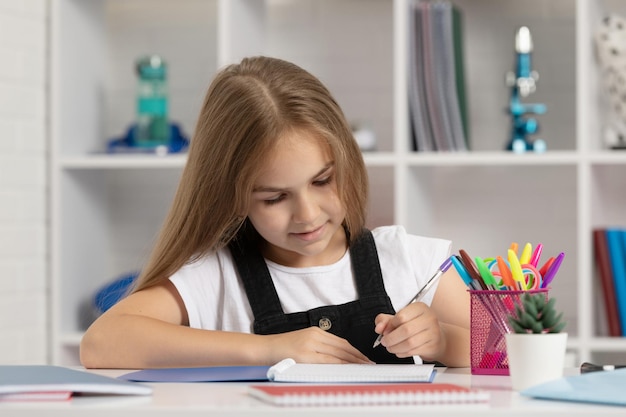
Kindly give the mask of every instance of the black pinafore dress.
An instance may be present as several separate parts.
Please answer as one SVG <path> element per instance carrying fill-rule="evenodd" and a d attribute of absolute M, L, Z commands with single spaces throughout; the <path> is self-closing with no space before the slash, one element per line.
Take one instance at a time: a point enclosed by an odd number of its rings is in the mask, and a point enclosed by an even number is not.
<path fill-rule="evenodd" d="M 396 314 L 385 290 L 374 239 L 370 231 L 366 229 L 350 247 L 351 263 L 357 290 L 357 300 L 339 305 L 322 306 L 307 311 L 285 314 L 283 310 L 268 268 L 255 240 L 248 238 L 243 233 L 228 245 L 243 284 L 254 315 L 253 331 L 257 334 L 276 334 L 317 326 L 345 339 L 375 363 L 414 363 L 413 358 L 400 358 L 390 353 L 381 345 L 376 348 L 372 347 L 377 335 L 374 331 L 374 319 L 378 313 Z"/>

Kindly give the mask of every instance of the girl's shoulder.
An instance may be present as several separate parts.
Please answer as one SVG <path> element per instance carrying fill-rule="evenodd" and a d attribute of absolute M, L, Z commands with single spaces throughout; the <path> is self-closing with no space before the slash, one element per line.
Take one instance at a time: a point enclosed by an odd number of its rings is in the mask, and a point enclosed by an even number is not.
<path fill-rule="evenodd" d="M 451 246 L 451 241 L 439 238 L 415 235 L 407 232 L 404 226 L 399 225 L 380 226 L 371 231 L 374 237 L 377 246 L 399 246 L 404 247 L 408 245 L 414 246 L 415 245 L 419 246 L 423 245 L 430 246 Z"/>
<path fill-rule="evenodd" d="M 222 248 L 215 251 L 212 251 L 192 257 L 189 261 L 173 274 L 171 278 L 178 278 L 203 280 L 207 275 L 212 276 L 221 276 L 234 269 L 234 263 L 230 251 L 226 248 Z"/>
<path fill-rule="evenodd" d="M 406 230 L 403 226 L 397 225 L 389 225 L 387 226 L 380 226 L 375 228 L 371 230 L 372 234 L 377 242 L 382 241 L 401 239 L 406 239 L 407 234 Z"/>
<path fill-rule="evenodd" d="M 379 227 L 372 230 L 381 266 L 397 268 L 403 265 L 415 271 L 420 271 L 420 275 L 424 274 L 427 275 L 432 273 L 450 253 L 452 246 L 452 242 L 445 239 L 409 234 L 404 227 L 399 226 L 389 226 Z"/>

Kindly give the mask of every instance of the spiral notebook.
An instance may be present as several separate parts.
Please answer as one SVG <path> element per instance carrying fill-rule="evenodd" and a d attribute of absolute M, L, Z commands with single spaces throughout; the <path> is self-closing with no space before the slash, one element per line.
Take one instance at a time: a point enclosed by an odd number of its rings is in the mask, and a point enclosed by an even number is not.
<path fill-rule="evenodd" d="M 411 382 L 431 382 L 436 372 L 433 364 L 421 364 L 417 365 L 405 364 L 309 364 L 297 363 L 289 357 L 269 368 L 267 375 L 269 380 L 275 382 L 342 383 Z"/>
<path fill-rule="evenodd" d="M 283 406 L 344 406 L 381 405 L 449 404 L 487 403 L 490 398 L 489 392 L 469 388 L 454 384 L 444 383 L 417 384 L 412 383 L 402 383 L 398 384 L 327 384 L 323 385 L 273 384 L 251 385 L 248 390 L 249 395 L 271 404 Z"/>

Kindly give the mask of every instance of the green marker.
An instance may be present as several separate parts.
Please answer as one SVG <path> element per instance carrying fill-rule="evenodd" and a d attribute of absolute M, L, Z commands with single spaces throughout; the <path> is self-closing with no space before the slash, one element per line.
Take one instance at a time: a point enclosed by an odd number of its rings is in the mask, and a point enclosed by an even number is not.
<path fill-rule="evenodd" d="M 475 260 L 478 270 L 484 282 L 488 287 L 489 289 L 493 290 L 497 290 L 498 286 L 497 282 L 495 278 L 487 266 L 482 258 L 476 256 Z"/>

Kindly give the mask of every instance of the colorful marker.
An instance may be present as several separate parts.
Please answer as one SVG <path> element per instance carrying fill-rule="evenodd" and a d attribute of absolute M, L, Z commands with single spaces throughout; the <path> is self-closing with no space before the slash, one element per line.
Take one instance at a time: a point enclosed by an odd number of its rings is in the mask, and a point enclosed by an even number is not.
<path fill-rule="evenodd" d="M 510 248 L 508 251 L 508 257 L 510 268 L 511 274 L 513 279 L 516 283 L 517 289 L 523 289 L 525 285 L 525 281 L 521 265 L 521 260 L 517 258 L 516 254 Z"/>
<path fill-rule="evenodd" d="M 481 276 L 476 266 L 469 255 L 465 250 L 461 249 L 460 248 L 459 252 L 461 259 L 461 261 L 465 268 L 468 272 L 473 281 L 484 290 L 488 289 Z"/>
<path fill-rule="evenodd" d="M 519 258 L 519 263 L 522 265 L 529 263 L 529 262 L 531 258 L 532 250 L 532 246 L 530 243 L 526 243 Z"/>
<path fill-rule="evenodd" d="M 483 259 L 479 257 L 475 257 L 475 263 L 482 278 L 484 282 L 490 290 L 496 290 L 498 286 L 497 282 L 495 278 L 491 272 Z"/>
<path fill-rule="evenodd" d="M 532 266 L 536 268 L 539 262 L 540 257 L 542 252 L 543 246 L 540 242 L 536 247 L 531 257 L 529 262 Z"/>
<path fill-rule="evenodd" d="M 540 268 L 539 272 L 543 278 L 544 274 L 545 275 L 552 264 L 555 260 L 555 258 L 554 257 L 550 257 L 542 267 Z"/>
<path fill-rule="evenodd" d="M 542 275 L 543 279 L 541 284 L 541 288 L 547 288 L 548 286 L 555 277 L 562 262 L 565 255 L 562 251 L 556 258 L 545 274 L 546 275 Z"/>
<path fill-rule="evenodd" d="M 512 277 L 511 271 L 504 260 L 501 256 L 497 256 L 496 260 L 502 279 L 504 285 L 508 287 L 508 289 L 513 290 L 517 287 Z"/>
<path fill-rule="evenodd" d="M 463 265 L 458 255 L 454 255 L 450 257 L 452 264 L 457 271 L 459 275 L 466 285 L 471 289 L 476 290 L 478 289 L 474 283 L 472 278 L 467 271 Z"/>

